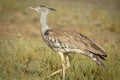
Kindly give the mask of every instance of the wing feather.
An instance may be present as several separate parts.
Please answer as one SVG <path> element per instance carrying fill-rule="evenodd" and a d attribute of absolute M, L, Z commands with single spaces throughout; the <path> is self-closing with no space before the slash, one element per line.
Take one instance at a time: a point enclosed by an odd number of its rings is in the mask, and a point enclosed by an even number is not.
<path fill-rule="evenodd" d="M 83 51 L 84 52 L 89 51 L 97 55 L 107 56 L 103 48 L 98 45 L 98 44 L 87 37 L 83 35 L 72 30 L 68 30 L 58 29 L 51 29 L 46 32 L 46 36 L 45 40 L 46 40 L 50 37 L 51 37 L 58 40 L 63 43 L 69 45 L 67 46 L 75 47 Z"/>

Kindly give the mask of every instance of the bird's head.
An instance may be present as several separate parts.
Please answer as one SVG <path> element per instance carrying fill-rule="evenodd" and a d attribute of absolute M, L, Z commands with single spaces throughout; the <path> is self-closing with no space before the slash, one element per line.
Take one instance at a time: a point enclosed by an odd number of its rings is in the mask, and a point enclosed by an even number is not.
<path fill-rule="evenodd" d="M 29 7 L 29 8 L 38 12 L 39 14 L 43 13 L 46 14 L 44 13 L 49 13 L 49 11 L 57 11 L 55 9 L 47 7 L 43 5 L 40 5 L 40 6 L 33 8 L 34 7 Z"/>

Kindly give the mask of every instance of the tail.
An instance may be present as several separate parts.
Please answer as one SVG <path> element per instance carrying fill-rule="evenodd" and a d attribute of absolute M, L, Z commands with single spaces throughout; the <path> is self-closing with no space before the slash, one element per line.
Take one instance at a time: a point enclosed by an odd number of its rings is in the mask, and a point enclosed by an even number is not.
<path fill-rule="evenodd" d="M 92 58 L 99 66 L 105 67 L 104 63 L 101 61 L 106 59 L 102 56 L 102 57 L 97 55 L 93 55 L 95 56 Z"/>
<path fill-rule="evenodd" d="M 108 56 L 106 55 L 101 55 L 95 54 L 91 52 L 90 52 L 88 53 L 90 58 L 94 60 L 92 61 L 96 61 L 94 62 L 99 65 L 100 66 L 101 66 L 105 67 L 104 63 L 101 61 L 106 59 L 104 58 Z"/>

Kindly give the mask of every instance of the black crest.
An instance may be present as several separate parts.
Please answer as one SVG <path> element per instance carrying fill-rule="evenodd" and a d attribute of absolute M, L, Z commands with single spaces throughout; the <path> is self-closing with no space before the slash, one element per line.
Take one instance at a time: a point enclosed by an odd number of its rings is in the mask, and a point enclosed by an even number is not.
<path fill-rule="evenodd" d="M 40 5 L 40 7 L 44 7 L 49 9 L 53 11 L 57 11 L 55 9 L 51 8 L 48 7 L 44 5 Z"/>

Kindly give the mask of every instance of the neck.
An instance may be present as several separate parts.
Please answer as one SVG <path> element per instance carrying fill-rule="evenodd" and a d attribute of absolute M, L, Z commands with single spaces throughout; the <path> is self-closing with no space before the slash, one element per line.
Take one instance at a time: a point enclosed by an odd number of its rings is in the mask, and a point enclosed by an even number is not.
<path fill-rule="evenodd" d="M 40 19 L 41 31 L 41 32 L 43 36 L 45 32 L 49 29 L 47 23 L 47 17 L 48 13 L 43 14 L 45 13 L 41 13 Z"/>

